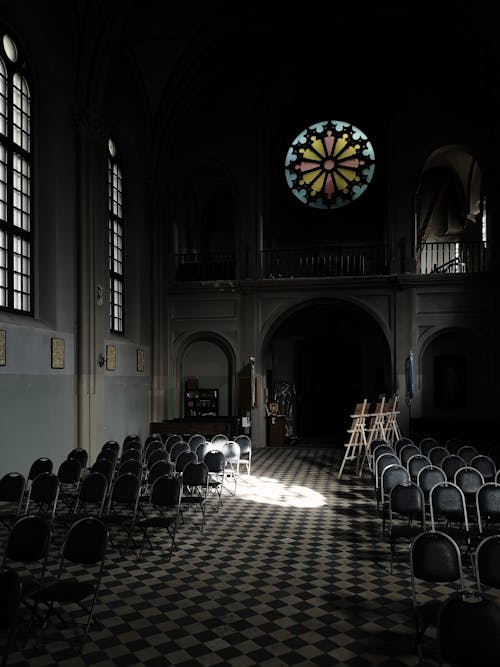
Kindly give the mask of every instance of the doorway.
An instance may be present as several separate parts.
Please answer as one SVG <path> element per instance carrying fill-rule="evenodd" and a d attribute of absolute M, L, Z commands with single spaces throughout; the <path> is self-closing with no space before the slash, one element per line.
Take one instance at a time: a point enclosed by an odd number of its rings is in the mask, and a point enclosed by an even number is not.
<path fill-rule="evenodd" d="M 297 431 L 302 439 L 321 438 L 344 433 L 353 407 L 359 399 L 359 393 L 362 382 L 362 368 L 361 348 L 359 341 L 343 340 L 333 336 L 313 336 L 296 342 L 295 348 L 295 369 L 297 404 Z"/>

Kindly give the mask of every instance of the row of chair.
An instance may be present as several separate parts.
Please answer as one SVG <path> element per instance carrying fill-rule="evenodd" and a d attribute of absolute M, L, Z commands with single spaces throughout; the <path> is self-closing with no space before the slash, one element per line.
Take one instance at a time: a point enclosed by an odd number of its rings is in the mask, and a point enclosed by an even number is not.
<path fill-rule="evenodd" d="M 422 644 L 428 627 L 435 626 L 440 662 L 463 667 L 473 664 L 496 665 L 500 663 L 500 606 L 485 588 L 500 589 L 500 484 L 496 481 L 496 471 L 491 472 L 491 465 L 485 466 L 485 476 L 470 465 L 475 458 L 482 455 L 477 451 L 465 450 L 460 467 L 448 478 L 448 471 L 430 461 L 430 453 L 440 444 L 430 439 L 413 449 L 405 449 L 414 442 L 399 442 L 389 448 L 386 443 L 374 443 L 372 454 L 373 486 L 376 490 L 377 516 L 381 519 L 383 540 L 389 542 L 391 573 L 396 555 L 396 544 L 402 539 L 407 546 L 404 561 L 409 565 L 411 585 L 411 599 L 415 625 L 416 652 L 422 660 Z M 464 573 L 464 563 L 470 567 L 472 587 L 467 585 Z M 446 456 L 456 456 L 461 445 L 454 443 L 456 447 L 452 454 L 447 448 Z"/>

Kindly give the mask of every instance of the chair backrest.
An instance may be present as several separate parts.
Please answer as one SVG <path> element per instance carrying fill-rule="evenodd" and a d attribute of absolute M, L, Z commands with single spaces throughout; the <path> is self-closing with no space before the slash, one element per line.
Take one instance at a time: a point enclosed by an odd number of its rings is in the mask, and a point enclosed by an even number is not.
<path fill-rule="evenodd" d="M 48 519 L 44 516 L 32 514 L 21 516 L 14 524 L 9 534 L 5 551 L 3 565 L 9 560 L 24 564 L 32 563 L 46 559 L 50 540 L 51 529 L 51 525 Z"/>
<path fill-rule="evenodd" d="M 420 450 L 423 454 L 428 456 L 431 449 L 440 445 L 439 441 L 433 437 L 424 437 L 419 441 L 418 445 Z"/>
<path fill-rule="evenodd" d="M 395 453 L 399 456 L 399 453 L 402 448 L 407 445 L 414 445 L 415 443 L 411 438 L 407 437 L 403 437 L 399 439 L 394 443 L 394 449 Z"/>
<path fill-rule="evenodd" d="M 245 434 L 239 434 L 233 439 L 240 447 L 240 456 L 246 455 L 251 452 L 252 446 L 251 438 Z"/>
<path fill-rule="evenodd" d="M 382 442 L 378 442 L 380 443 L 371 450 L 374 463 L 378 457 L 385 453 L 393 455 L 396 455 L 395 451 L 389 444 Z M 399 456 L 398 459 L 399 461 Z"/>
<path fill-rule="evenodd" d="M 112 479 L 115 466 L 115 462 L 107 459 L 98 459 L 91 467 L 91 472 L 99 472 L 105 476 L 109 485 Z"/>
<path fill-rule="evenodd" d="M 10 472 L 2 476 L 0 480 L 0 502 L 16 503 L 21 504 L 23 499 L 26 486 L 26 479 L 21 473 L 15 472 Z"/>
<path fill-rule="evenodd" d="M 114 449 L 105 447 L 98 453 L 96 457 L 96 461 L 106 460 L 114 464 L 117 460 L 118 456 L 116 451 Z"/>
<path fill-rule="evenodd" d="M 391 464 L 385 467 L 384 468 L 381 474 L 380 489 L 380 495 L 381 499 L 388 498 L 390 492 L 393 487 L 399 484 L 410 483 L 410 476 L 406 467 L 398 463 L 399 464 Z"/>
<path fill-rule="evenodd" d="M 423 526 L 425 523 L 425 501 L 422 489 L 414 481 L 410 481 L 394 485 L 390 491 L 389 496 L 389 508 L 390 514 L 397 514 L 417 521 Z"/>
<path fill-rule="evenodd" d="M 54 517 L 60 488 L 60 483 L 56 474 L 52 472 L 43 472 L 33 479 L 28 495 L 25 513 L 28 514 L 32 511 L 32 502 L 37 506 L 37 510 L 46 514 L 52 518 Z"/>
<path fill-rule="evenodd" d="M 117 457 L 120 451 L 120 444 L 115 440 L 108 440 L 102 445 L 101 450 L 108 449 L 115 451 L 116 455 Z"/>
<path fill-rule="evenodd" d="M 149 453 L 146 464 L 146 467 L 150 470 L 153 465 L 159 461 L 170 461 L 170 455 L 162 448 L 160 449 L 155 449 Z"/>
<path fill-rule="evenodd" d="M 108 529 L 104 523 L 100 518 L 92 516 L 93 517 L 84 517 L 78 520 L 71 525 L 66 534 L 62 549 L 62 556 L 71 562 L 86 565 L 94 564 L 104 560 L 106 554 L 108 542 Z"/>
<path fill-rule="evenodd" d="M 98 516 L 102 513 L 109 485 L 109 481 L 106 476 L 99 472 L 91 472 L 83 479 L 79 489 L 75 510 L 75 515 L 80 511 L 87 511 L 88 505 L 96 505 L 97 512 Z"/>
<path fill-rule="evenodd" d="M 222 450 L 214 447 L 208 440 L 204 442 L 199 444 L 197 447 L 195 452 L 199 461 L 202 462 L 205 456 L 208 451 L 217 451 L 222 452 Z"/>
<path fill-rule="evenodd" d="M 182 479 L 184 486 L 188 486 L 207 487 L 208 483 L 208 466 L 203 462 L 190 462 L 184 467 Z"/>
<path fill-rule="evenodd" d="M 497 469 L 497 470 L 500 469 L 500 444 L 496 444 L 498 445 L 493 445 L 489 446 L 487 450 L 487 454 L 494 462 Z"/>
<path fill-rule="evenodd" d="M 201 434 L 194 434 L 189 437 L 188 442 L 190 449 L 194 452 L 196 452 L 196 448 L 200 443 L 205 442 L 205 436 Z"/>
<path fill-rule="evenodd" d="M 150 501 L 151 505 L 162 508 L 178 506 L 182 496 L 182 481 L 177 477 L 173 477 L 164 475 L 158 477 L 153 483 L 151 492 Z"/>
<path fill-rule="evenodd" d="M 430 491 L 432 487 L 438 483 L 447 481 L 446 475 L 440 467 L 432 465 L 428 465 L 420 470 L 417 476 L 417 483 L 423 491 L 426 501 L 428 501 Z"/>
<path fill-rule="evenodd" d="M 140 444 L 141 440 L 139 435 L 135 433 L 131 433 L 131 434 L 126 435 L 123 441 L 122 446 L 122 450 L 126 449 L 130 442 L 137 442 Z"/>
<path fill-rule="evenodd" d="M 141 483 L 140 478 L 131 473 L 123 473 L 118 476 L 113 483 L 111 488 L 109 502 L 109 509 L 116 503 L 122 503 L 132 505 L 136 503 L 138 499 Z"/>
<path fill-rule="evenodd" d="M 191 451 L 191 450 L 187 442 L 183 440 L 180 440 L 173 445 L 170 451 L 170 458 L 172 462 L 175 462 L 179 454 L 183 452 Z"/>
<path fill-rule="evenodd" d="M 237 463 L 240 458 L 240 448 L 238 444 L 233 441 L 229 440 L 222 446 L 222 452 L 225 457 L 226 463 Z"/>
<path fill-rule="evenodd" d="M 465 460 L 466 464 L 470 464 L 473 458 L 479 454 L 478 449 L 473 445 L 464 445 L 458 449 L 457 454 Z"/>
<path fill-rule="evenodd" d="M 147 461 L 149 457 L 153 452 L 158 451 L 166 452 L 164 444 L 161 440 L 151 440 L 145 447 L 144 452 L 144 456 Z"/>
<path fill-rule="evenodd" d="M 174 444 L 183 440 L 182 436 L 179 434 L 172 434 L 168 435 L 165 441 L 165 448 L 167 452 L 170 452 Z"/>
<path fill-rule="evenodd" d="M 437 529 L 440 518 L 448 524 L 451 522 L 462 525 L 466 531 L 469 526 L 466 505 L 466 500 L 463 492 L 457 485 L 452 482 L 447 481 L 435 485 L 431 490 L 429 495 L 429 499 L 431 515 L 431 525 L 433 529 Z"/>
<path fill-rule="evenodd" d="M 406 467 L 409 459 L 413 456 L 417 454 L 421 454 L 421 451 L 417 445 L 406 445 L 400 449 L 399 456 L 400 461 L 402 465 Z"/>
<path fill-rule="evenodd" d="M 494 588 L 500 590 L 500 534 L 487 536 L 480 541 L 475 550 L 474 555 L 474 568 L 476 576 L 477 591 L 481 591 L 483 586 Z"/>
<path fill-rule="evenodd" d="M 142 450 L 137 448 L 129 448 L 122 452 L 120 459 L 120 463 L 122 463 L 129 460 L 142 461 Z"/>
<path fill-rule="evenodd" d="M 61 463 L 58 469 L 57 476 L 61 484 L 77 484 L 80 480 L 82 472 L 82 465 L 77 458 L 68 458 Z"/>
<path fill-rule="evenodd" d="M 28 475 L 28 481 L 32 481 L 36 477 L 43 472 L 52 472 L 53 468 L 53 462 L 47 457 L 39 457 L 31 464 Z"/>
<path fill-rule="evenodd" d="M 384 452 L 379 456 L 375 459 L 374 470 L 374 476 L 375 488 L 378 489 L 380 485 L 380 481 L 383 470 L 386 466 L 393 464 L 400 465 L 400 461 L 394 452 L 392 453 Z"/>
<path fill-rule="evenodd" d="M 496 600 L 479 596 L 465 596 L 461 594 L 456 594 L 449 597 L 441 606 L 437 619 L 437 641 L 441 660 L 440 664 L 446 664 L 455 667 L 469 667 L 473 665 L 480 667 L 497 667 L 500 663 L 500 607 Z"/>
<path fill-rule="evenodd" d="M 411 456 L 408 460 L 407 467 L 411 480 L 416 481 L 419 472 L 422 468 L 426 467 L 431 464 L 430 459 L 422 453 Z"/>
<path fill-rule="evenodd" d="M 495 480 L 496 470 L 496 465 L 492 458 L 485 454 L 479 454 L 472 458 L 470 462 L 471 467 L 473 467 L 480 471 L 483 476 L 485 483 L 490 482 Z"/>
<path fill-rule="evenodd" d="M 79 461 L 81 465 L 83 471 L 87 467 L 88 459 L 88 451 L 83 448 L 75 448 L 68 453 L 67 458 L 75 458 Z"/>
<path fill-rule="evenodd" d="M 457 470 L 454 476 L 454 482 L 464 493 L 466 500 L 471 501 L 476 499 L 476 493 L 480 487 L 484 485 L 484 479 L 481 473 L 476 469 L 467 465 Z"/>
<path fill-rule="evenodd" d="M 450 454 L 448 450 L 443 446 L 438 445 L 430 449 L 428 453 L 428 457 L 433 465 L 441 466 L 442 460 Z"/>
<path fill-rule="evenodd" d="M 497 523 L 500 521 L 500 484 L 496 482 L 487 482 L 478 489 L 476 495 L 476 502 L 477 520 L 480 534 L 490 525 L 497 525 L 497 529 L 500 533 L 500 528 Z"/>
<path fill-rule="evenodd" d="M 461 591 L 465 589 L 460 550 L 454 539 L 441 531 L 427 530 L 418 534 L 410 544 L 410 568 L 412 595 L 413 601 L 416 602 L 416 580 L 432 583 L 445 583 L 460 582 Z"/>
<path fill-rule="evenodd" d="M 441 467 L 445 473 L 449 481 L 453 481 L 456 471 L 460 468 L 466 466 L 466 463 L 464 459 L 456 454 L 451 454 L 445 457 L 444 457 L 441 463 Z"/>
<path fill-rule="evenodd" d="M 179 453 L 175 461 L 175 469 L 178 474 L 182 473 L 186 465 L 191 462 L 196 462 L 198 461 L 196 453 L 190 450 Z"/>
<path fill-rule="evenodd" d="M 223 453 L 219 450 L 210 450 L 206 452 L 203 461 L 207 465 L 209 472 L 214 473 L 220 473 L 224 471 L 225 465 L 225 458 Z"/>
<path fill-rule="evenodd" d="M 143 468 L 141 460 L 132 459 L 128 459 L 120 463 L 117 474 L 120 475 L 126 473 L 131 473 L 140 478 L 142 478 L 143 472 Z"/>
<path fill-rule="evenodd" d="M 229 439 L 227 435 L 223 434 L 215 434 L 211 439 L 211 443 L 214 445 L 222 445 L 228 441 Z"/>
<path fill-rule="evenodd" d="M 162 476 L 172 476 L 175 469 L 175 465 L 168 460 L 164 459 L 163 460 L 159 460 L 154 463 L 149 470 L 147 480 L 149 485 L 152 485 L 156 479 Z"/>

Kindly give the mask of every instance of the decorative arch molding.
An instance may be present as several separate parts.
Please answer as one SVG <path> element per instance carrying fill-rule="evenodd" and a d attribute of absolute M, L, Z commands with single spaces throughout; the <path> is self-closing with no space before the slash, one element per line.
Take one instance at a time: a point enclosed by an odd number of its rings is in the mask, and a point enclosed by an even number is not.
<path fill-rule="evenodd" d="M 452 326 L 447 325 L 443 327 L 429 325 L 422 330 L 417 341 L 417 347 L 414 351 L 414 356 L 417 362 L 420 363 L 428 347 L 437 339 L 443 336 L 450 335 L 469 335 L 478 339 L 478 343 L 483 347 L 489 348 L 490 344 L 489 338 L 484 331 L 476 327 Z"/>
<path fill-rule="evenodd" d="M 230 341 L 225 337 L 217 333 L 210 331 L 200 331 L 191 334 L 178 342 L 175 352 L 175 363 L 177 382 L 179 384 L 183 375 L 183 367 L 186 354 L 189 349 L 194 343 L 203 342 L 208 342 L 218 347 L 223 353 L 227 361 L 228 406 L 229 415 L 231 414 L 234 406 L 233 391 L 235 379 L 236 357 L 234 348 Z M 182 392 L 182 387 L 179 387 L 180 391 Z"/>
<path fill-rule="evenodd" d="M 374 320 L 382 332 L 391 351 L 393 344 L 392 340 L 393 332 L 390 327 L 389 323 L 389 319 L 385 319 L 381 313 L 361 298 L 347 295 L 345 296 L 326 297 L 318 298 L 305 297 L 303 300 L 293 302 L 287 301 L 280 303 L 280 308 L 275 310 L 267 319 L 262 328 L 260 338 L 262 342 L 260 348 L 261 352 L 267 348 L 273 336 L 276 332 L 290 316 L 300 311 L 319 306 L 331 306 L 333 309 L 337 305 L 357 308 L 366 315 Z"/>

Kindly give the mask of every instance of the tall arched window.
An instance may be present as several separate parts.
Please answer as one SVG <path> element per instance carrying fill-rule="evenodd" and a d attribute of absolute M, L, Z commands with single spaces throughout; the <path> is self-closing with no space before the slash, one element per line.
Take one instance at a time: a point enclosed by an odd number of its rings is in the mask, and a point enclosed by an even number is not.
<path fill-rule="evenodd" d="M 109 138 L 108 145 L 108 195 L 109 229 L 109 290 L 110 300 L 109 323 L 110 333 L 124 334 L 124 305 L 123 301 L 124 293 L 123 258 L 123 228 L 122 175 L 115 143 Z"/>
<path fill-rule="evenodd" d="M 27 314 L 33 314 L 33 230 L 31 212 L 31 200 L 32 196 L 31 179 L 32 164 L 31 151 L 31 97 L 25 60 L 17 44 L 9 34 L 0 28 L 0 247 L 0 309 Z"/>

